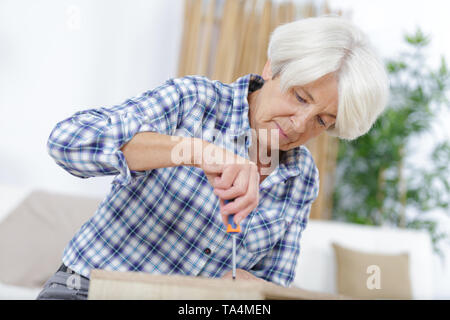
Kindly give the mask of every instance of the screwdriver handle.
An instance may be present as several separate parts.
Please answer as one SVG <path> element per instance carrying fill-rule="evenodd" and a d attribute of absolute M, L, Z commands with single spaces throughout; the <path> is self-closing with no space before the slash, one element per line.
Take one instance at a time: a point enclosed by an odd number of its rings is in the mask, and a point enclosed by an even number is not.
<path fill-rule="evenodd" d="M 234 214 L 229 214 L 228 217 L 227 233 L 233 233 L 231 234 L 240 233 L 241 231 L 241 229 L 239 225 L 234 222 L 233 217 L 234 219 Z M 225 205 L 233 200 L 225 200 Z"/>

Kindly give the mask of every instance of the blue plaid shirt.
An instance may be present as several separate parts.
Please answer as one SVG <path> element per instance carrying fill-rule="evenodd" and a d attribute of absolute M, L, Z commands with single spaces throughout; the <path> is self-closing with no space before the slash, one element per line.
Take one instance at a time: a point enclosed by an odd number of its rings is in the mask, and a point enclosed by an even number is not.
<path fill-rule="evenodd" d="M 80 111 L 69 118 L 58 123 L 51 133 L 47 143 L 48 151 L 57 164 L 74 176 L 85 178 L 106 175 L 115 176 L 109 193 L 92 216 L 80 229 L 66 247 L 63 254 L 64 264 L 87 278 L 93 268 L 124 271 L 140 271 L 156 274 L 178 274 L 194 276 L 221 277 L 231 268 L 232 242 L 220 217 L 219 200 L 203 171 L 193 166 L 180 166 L 141 171 L 130 170 L 120 148 L 139 132 L 150 131 L 168 135 L 195 137 L 220 145 L 248 159 L 248 149 L 252 142 L 248 114 L 248 93 L 261 87 L 264 81 L 258 74 L 247 74 L 229 85 L 200 76 L 189 76 L 171 79 L 160 86 L 110 108 L 99 108 Z M 282 153 L 279 166 L 260 184 L 260 198 L 258 206 L 241 223 L 242 232 L 237 237 L 237 267 L 248 271 L 257 277 L 288 287 L 295 275 L 295 267 L 299 256 L 301 235 L 307 224 L 311 205 L 318 194 L 319 183 L 318 170 L 310 153 L 304 145 Z M 222 138 L 216 140 L 217 132 L 223 133 Z M 235 141 L 245 141 L 240 145 Z"/>

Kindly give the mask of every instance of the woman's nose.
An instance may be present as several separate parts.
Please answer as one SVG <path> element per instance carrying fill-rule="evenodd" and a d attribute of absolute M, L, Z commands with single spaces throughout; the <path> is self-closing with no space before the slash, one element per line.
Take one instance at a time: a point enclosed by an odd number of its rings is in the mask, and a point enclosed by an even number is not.
<path fill-rule="evenodd" d="M 295 115 L 291 117 L 291 120 L 293 125 L 293 129 L 298 133 L 304 133 L 307 129 L 307 125 L 309 122 L 309 117 L 307 113 L 304 112 L 300 113 L 300 112 Z"/>

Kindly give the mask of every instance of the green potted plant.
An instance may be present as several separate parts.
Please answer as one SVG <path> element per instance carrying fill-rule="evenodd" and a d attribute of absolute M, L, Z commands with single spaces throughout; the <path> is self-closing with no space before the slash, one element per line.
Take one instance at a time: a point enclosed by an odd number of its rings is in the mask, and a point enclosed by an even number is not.
<path fill-rule="evenodd" d="M 435 221 L 426 215 L 431 209 L 442 208 L 448 212 L 450 203 L 450 142 L 445 140 L 436 143 L 427 162 L 427 166 L 421 166 L 414 160 L 418 149 L 422 147 L 414 142 L 421 136 L 431 133 L 432 124 L 443 108 L 449 108 L 446 92 L 449 87 L 449 73 L 444 57 L 439 67 L 433 69 L 425 64 L 427 60 L 424 52 L 430 41 L 429 37 L 424 35 L 419 28 L 414 34 L 404 36 L 408 46 L 407 51 L 402 53 L 398 59 L 388 60 L 387 67 L 390 77 L 390 87 L 391 95 L 388 106 L 369 133 L 353 141 L 341 142 L 339 145 L 333 201 L 332 219 L 355 223 L 373 225 L 388 225 L 404 228 L 427 229 L 430 233 L 435 252 L 441 254 L 437 244 L 441 240 L 447 238 L 446 234 L 439 232 Z"/>

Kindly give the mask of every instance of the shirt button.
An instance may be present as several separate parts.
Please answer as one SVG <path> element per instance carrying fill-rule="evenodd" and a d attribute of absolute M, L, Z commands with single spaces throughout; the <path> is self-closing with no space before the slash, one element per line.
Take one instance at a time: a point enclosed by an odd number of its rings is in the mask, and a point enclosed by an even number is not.
<path fill-rule="evenodd" d="M 205 250 L 204 248 L 204 253 L 208 255 L 211 253 L 211 249 L 210 248 L 206 248 Z"/>

